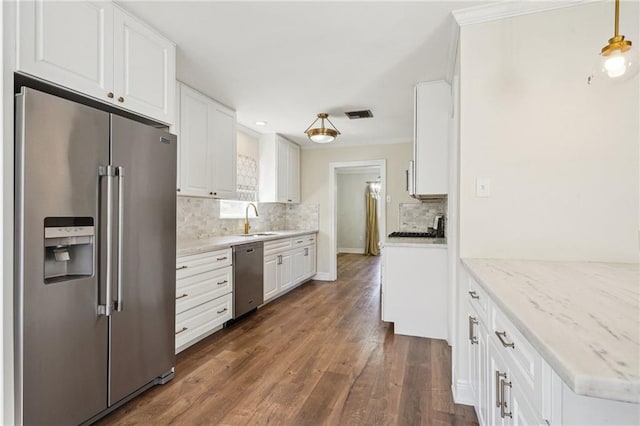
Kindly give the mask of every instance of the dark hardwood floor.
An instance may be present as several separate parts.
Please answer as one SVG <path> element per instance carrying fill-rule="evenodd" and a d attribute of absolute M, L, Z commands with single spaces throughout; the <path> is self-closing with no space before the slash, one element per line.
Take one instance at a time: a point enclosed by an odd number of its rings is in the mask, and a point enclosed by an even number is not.
<path fill-rule="evenodd" d="M 258 312 L 194 345 L 177 356 L 175 379 L 163 386 L 156 386 L 101 420 L 100 425 L 144 425 L 181 424 L 188 425 L 243 425 L 247 424 L 308 425 L 478 425 L 473 407 L 453 404 L 451 392 L 451 352 L 445 341 L 394 335 L 392 325 L 380 321 L 379 257 L 346 254 L 339 256 L 339 279 L 336 283 L 309 282 L 262 308 Z"/>

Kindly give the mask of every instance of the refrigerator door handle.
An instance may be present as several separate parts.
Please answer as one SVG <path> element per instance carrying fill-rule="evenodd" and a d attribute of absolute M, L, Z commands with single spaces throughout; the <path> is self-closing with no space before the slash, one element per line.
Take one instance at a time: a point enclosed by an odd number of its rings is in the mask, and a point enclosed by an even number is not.
<path fill-rule="evenodd" d="M 112 283 L 113 279 L 112 275 L 113 261 L 112 255 L 113 245 L 113 184 L 114 169 L 111 165 L 109 165 L 99 167 L 99 175 L 106 178 L 107 187 L 106 192 L 107 199 L 106 214 L 106 264 L 105 283 L 106 286 L 105 305 L 98 305 L 98 313 L 106 316 L 110 316 L 112 312 Z"/>
<path fill-rule="evenodd" d="M 115 309 L 119 312 L 123 311 L 122 284 L 122 275 L 123 270 L 122 266 L 123 254 L 123 233 L 124 225 L 123 227 L 124 215 L 124 181 L 125 171 L 123 166 L 118 166 L 116 169 L 116 174 L 118 178 L 118 231 L 117 254 L 117 291 Z"/>

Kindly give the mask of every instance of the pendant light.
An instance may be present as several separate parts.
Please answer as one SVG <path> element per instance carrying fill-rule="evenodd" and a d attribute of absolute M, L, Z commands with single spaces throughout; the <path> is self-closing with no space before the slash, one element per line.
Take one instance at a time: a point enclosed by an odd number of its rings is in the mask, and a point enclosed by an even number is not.
<path fill-rule="evenodd" d="M 329 115 L 326 113 L 318 113 L 317 117 L 305 131 L 307 135 L 312 142 L 321 144 L 333 142 L 340 133 L 330 120 L 328 118 Z M 321 120 L 320 127 L 318 128 L 311 128 L 318 120 Z M 325 120 L 330 124 L 332 128 L 325 127 Z"/>
<path fill-rule="evenodd" d="M 625 36 L 619 34 L 619 0 L 615 0 L 615 14 L 614 33 L 613 37 L 608 40 L 608 44 L 602 48 L 598 58 L 594 67 L 594 73 L 589 77 L 588 82 L 590 85 L 595 79 L 606 81 L 624 81 L 634 76 L 638 71 L 638 48 L 633 48 L 631 40 L 625 40 Z"/>

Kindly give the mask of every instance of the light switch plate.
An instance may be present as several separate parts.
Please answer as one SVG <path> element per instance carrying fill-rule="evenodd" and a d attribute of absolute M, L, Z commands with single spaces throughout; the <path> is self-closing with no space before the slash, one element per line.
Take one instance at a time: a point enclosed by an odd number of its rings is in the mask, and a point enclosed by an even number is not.
<path fill-rule="evenodd" d="M 491 179 L 486 177 L 479 177 L 477 178 L 476 179 L 476 197 L 490 197 L 490 189 Z"/>

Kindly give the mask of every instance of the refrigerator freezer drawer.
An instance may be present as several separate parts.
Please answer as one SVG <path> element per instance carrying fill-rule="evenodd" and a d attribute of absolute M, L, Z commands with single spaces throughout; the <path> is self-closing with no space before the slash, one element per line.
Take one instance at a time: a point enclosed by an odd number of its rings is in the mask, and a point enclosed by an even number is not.
<path fill-rule="evenodd" d="M 232 318 L 232 294 L 227 294 L 214 300 L 205 303 L 180 314 L 176 315 L 176 352 L 180 351 L 191 343 Z"/>
<path fill-rule="evenodd" d="M 229 293 L 232 291 L 233 277 L 232 266 L 227 266 L 222 268 L 178 280 L 176 294 L 176 314 L 180 314 L 190 309 Z"/>
<path fill-rule="evenodd" d="M 232 252 L 230 248 L 228 249 L 218 250 L 209 252 L 179 257 L 177 258 L 176 267 L 176 276 L 177 280 L 223 267 L 232 265 Z"/>

